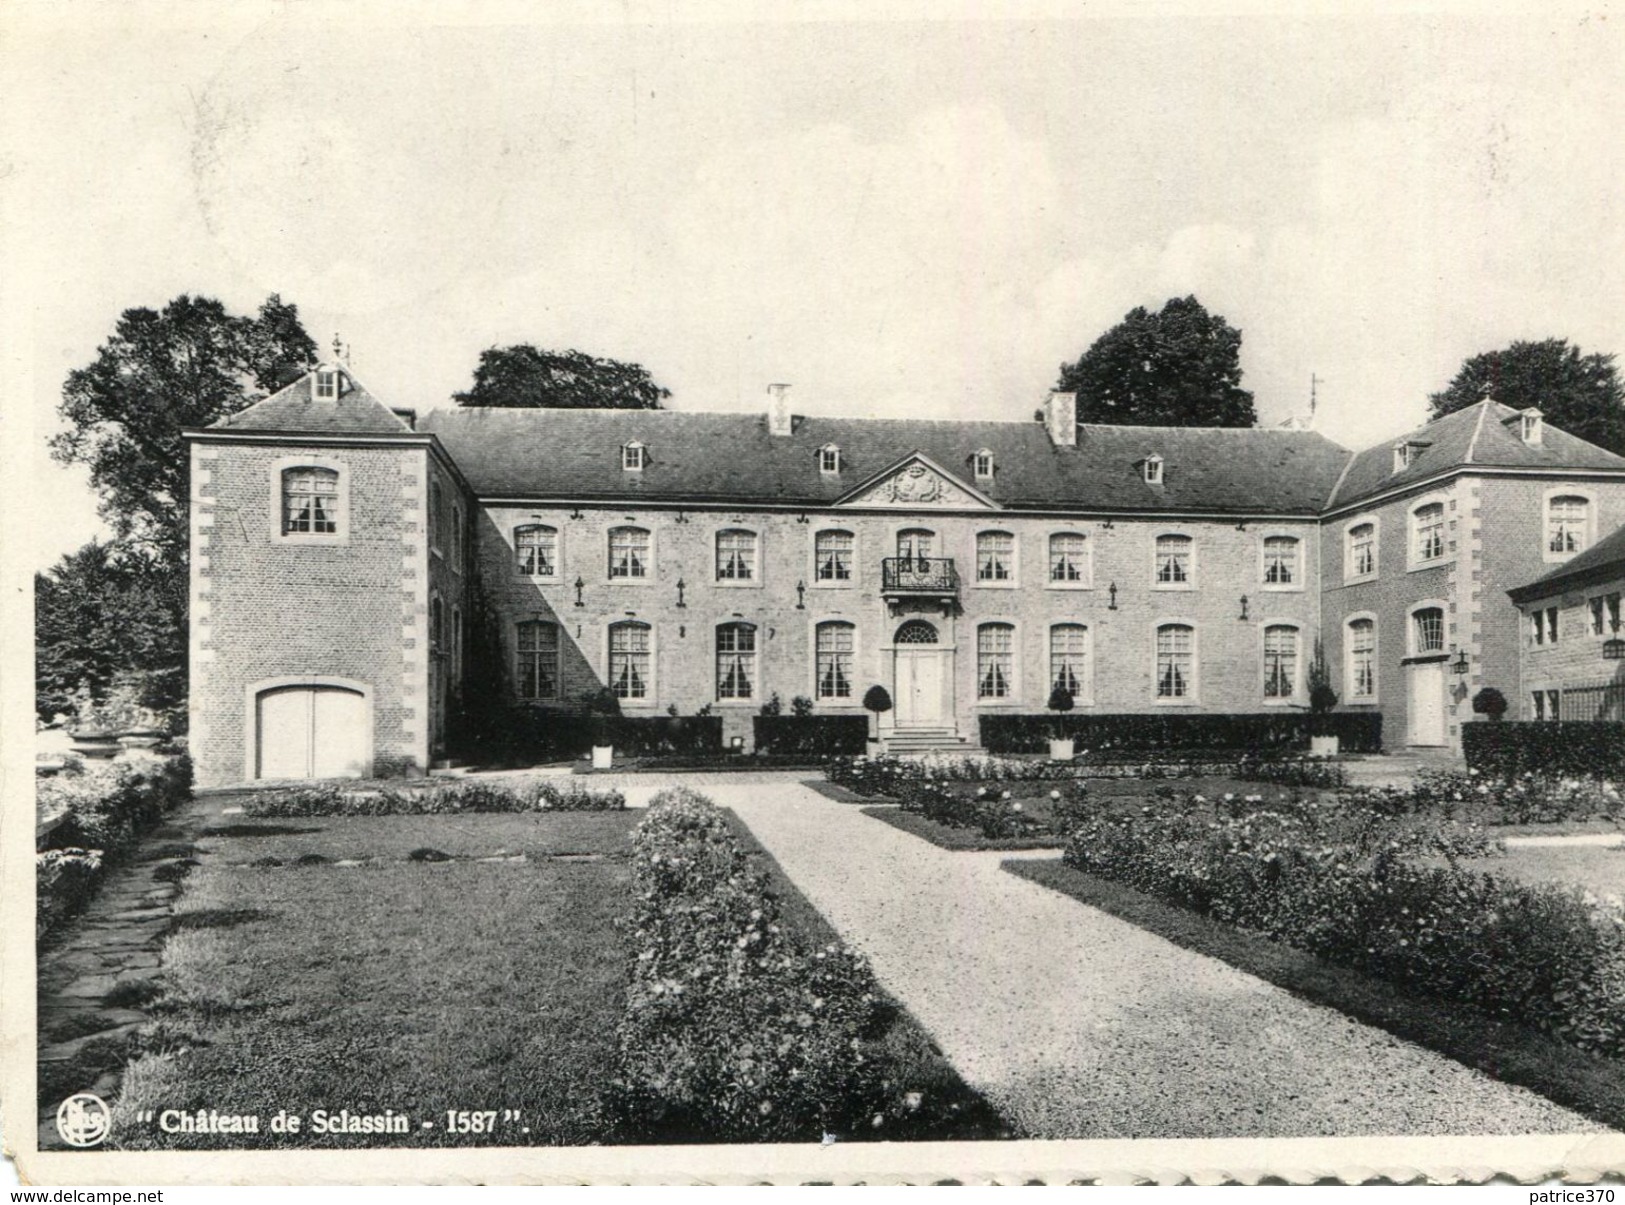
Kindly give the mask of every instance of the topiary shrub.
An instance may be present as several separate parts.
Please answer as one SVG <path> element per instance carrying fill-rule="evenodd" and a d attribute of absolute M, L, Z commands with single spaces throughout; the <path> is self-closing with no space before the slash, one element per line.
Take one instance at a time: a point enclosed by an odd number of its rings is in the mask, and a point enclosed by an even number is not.
<path fill-rule="evenodd" d="M 1502 692 L 1496 688 L 1487 686 L 1478 691 L 1471 700 L 1472 711 L 1476 714 L 1487 715 L 1492 722 L 1500 721 L 1508 709 L 1508 701 Z"/>

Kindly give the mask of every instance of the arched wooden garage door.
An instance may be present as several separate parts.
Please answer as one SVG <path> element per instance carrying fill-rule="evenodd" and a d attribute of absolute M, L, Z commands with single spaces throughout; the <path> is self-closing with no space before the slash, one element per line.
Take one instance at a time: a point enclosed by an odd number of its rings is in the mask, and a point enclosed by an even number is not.
<path fill-rule="evenodd" d="M 268 689 L 256 695 L 256 777 L 262 779 L 294 779 L 362 776 L 370 771 L 372 756 L 369 707 L 362 692 L 335 686 L 294 685 Z"/>

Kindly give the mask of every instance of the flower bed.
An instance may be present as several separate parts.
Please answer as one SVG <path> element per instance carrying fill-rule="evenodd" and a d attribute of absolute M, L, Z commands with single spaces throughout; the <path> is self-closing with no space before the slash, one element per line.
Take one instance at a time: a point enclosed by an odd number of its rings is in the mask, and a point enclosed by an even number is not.
<path fill-rule="evenodd" d="M 363 789 L 327 784 L 269 792 L 252 797 L 244 805 L 244 814 L 257 817 L 317 817 L 624 810 L 626 803 L 623 793 L 613 790 L 594 790 L 575 784 L 560 786 L 548 781 L 517 786 L 475 781 L 413 789 Z"/>
<path fill-rule="evenodd" d="M 1127 884 L 1148 894 L 1444 1000 L 1470 1003 L 1497 1017 L 1541 1029 L 1588 1051 L 1615 1057 L 1625 1054 L 1625 910 L 1600 904 L 1575 890 L 1519 884 L 1502 876 L 1460 869 L 1457 860 L 1492 848 L 1477 826 L 1418 812 L 1394 815 L 1347 792 L 1330 805 L 1291 800 L 1269 808 L 1256 798 L 1213 808 L 1193 796 L 1170 806 L 1089 818 L 1073 828 L 1065 858 L 1080 870 Z"/>
<path fill-rule="evenodd" d="M 614 1091 L 626 1125 L 635 1133 L 668 1140 L 801 1141 L 866 1132 L 885 1114 L 887 1092 L 869 1039 L 879 1023 L 879 990 L 863 958 L 838 943 L 815 949 L 797 940 L 780 921 L 777 904 L 718 809 L 703 796 L 679 786 L 657 794 L 633 838 L 634 906 L 625 924 L 634 956 L 619 1040 L 620 1070 Z"/>
<path fill-rule="evenodd" d="M 1604 779 L 1562 778 L 1527 774 L 1514 777 L 1490 777 L 1475 772 L 1423 771 L 1414 783 L 1405 787 L 1351 788 L 1343 792 L 1360 803 L 1392 814 L 1426 813 L 1488 826 L 1547 824 L 1586 820 L 1625 821 L 1625 795 L 1615 783 Z"/>
<path fill-rule="evenodd" d="M 100 765 L 76 775 L 48 778 L 38 783 L 38 811 L 58 818 L 37 836 L 36 887 L 36 937 L 41 938 L 59 921 L 77 911 L 97 889 L 104 866 L 124 856 L 170 810 L 191 798 L 191 762 L 183 756 L 160 761 Z"/>
<path fill-rule="evenodd" d="M 1243 755 L 1236 763 L 1235 772 L 1236 777 L 1249 781 L 1296 787 L 1324 789 L 1338 789 L 1347 785 L 1346 772 L 1340 763 L 1319 759 L 1270 757 L 1255 753 Z"/>

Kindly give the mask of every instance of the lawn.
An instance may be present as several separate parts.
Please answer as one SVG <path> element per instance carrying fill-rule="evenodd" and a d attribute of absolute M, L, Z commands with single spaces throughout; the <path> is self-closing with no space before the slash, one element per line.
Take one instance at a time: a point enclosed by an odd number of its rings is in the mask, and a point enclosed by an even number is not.
<path fill-rule="evenodd" d="M 625 978 L 623 947 L 614 927 L 630 879 L 624 844 L 637 813 L 249 821 L 218 826 L 198 848 L 202 866 L 188 879 L 164 955 L 164 995 L 152 1008 L 161 1017 L 148 1055 L 130 1066 L 118 1108 L 119 1139 L 127 1147 L 447 1145 L 587 1144 L 606 1137 L 598 1091 L 612 1073 L 618 1005 Z M 132 1122 L 136 1111 L 155 1107 L 270 1116 L 278 1110 L 410 1114 L 409 1135 L 275 1135 L 239 1136 L 162 1135 Z M 518 1110 L 519 1120 L 484 1136 L 447 1134 L 446 1110 Z M 406 855 L 429 847 L 460 860 L 413 863 Z M 353 868 L 334 863 L 368 858 Z"/>
<path fill-rule="evenodd" d="M 1608 847 L 1577 845 L 1551 846 L 1520 846 L 1511 846 L 1504 857 L 1479 860 L 1466 864 L 1471 868 L 1494 873 L 1505 873 L 1528 883 L 1560 883 L 1578 886 L 1599 896 L 1625 897 L 1625 847 Z"/>

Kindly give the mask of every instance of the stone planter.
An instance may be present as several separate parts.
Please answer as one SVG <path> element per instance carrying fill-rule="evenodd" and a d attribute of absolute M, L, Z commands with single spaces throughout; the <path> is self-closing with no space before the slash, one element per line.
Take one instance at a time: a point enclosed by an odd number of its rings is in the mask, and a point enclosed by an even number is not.
<path fill-rule="evenodd" d="M 1330 736 L 1310 736 L 1310 756 L 1319 758 L 1336 757 L 1340 751 L 1340 738 L 1334 734 Z"/>
<path fill-rule="evenodd" d="M 111 759 L 121 751 L 121 746 L 115 733 L 83 731 L 70 733 L 71 747 L 73 752 L 83 757 L 98 759 Z"/>
<path fill-rule="evenodd" d="M 1071 761 L 1075 754 L 1075 742 L 1071 739 L 1051 739 L 1048 743 L 1050 759 L 1057 761 Z"/>
<path fill-rule="evenodd" d="M 593 746 L 591 754 L 591 767 L 596 770 L 604 770 L 611 769 L 613 764 L 613 746 L 604 745 L 602 746 Z"/>

